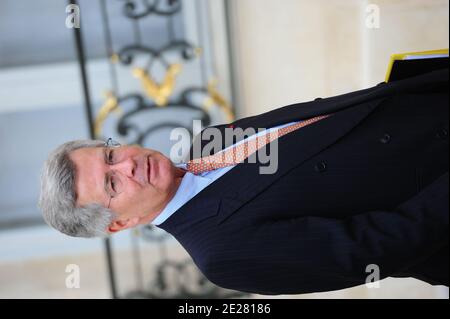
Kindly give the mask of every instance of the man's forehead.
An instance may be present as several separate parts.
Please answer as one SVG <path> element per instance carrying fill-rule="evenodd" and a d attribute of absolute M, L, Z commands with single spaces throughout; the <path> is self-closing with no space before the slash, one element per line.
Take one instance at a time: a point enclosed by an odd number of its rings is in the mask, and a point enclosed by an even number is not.
<path fill-rule="evenodd" d="M 77 205 L 81 206 L 94 203 L 105 204 L 106 196 L 104 189 L 104 173 L 105 168 L 104 161 L 104 148 L 97 147 L 95 148 L 86 148 L 75 150 L 69 155 L 75 166 L 75 190 L 77 194 Z"/>

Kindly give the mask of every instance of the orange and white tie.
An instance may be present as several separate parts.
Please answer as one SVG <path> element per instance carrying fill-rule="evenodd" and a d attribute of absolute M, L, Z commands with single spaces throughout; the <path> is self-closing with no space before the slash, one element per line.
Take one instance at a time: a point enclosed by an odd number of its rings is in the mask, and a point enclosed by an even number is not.
<path fill-rule="evenodd" d="M 294 131 L 312 124 L 330 116 L 331 115 L 324 115 L 316 117 L 279 129 L 274 132 L 269 132 L 262 136 L 254 138 L 248 138 L 245 142 L 213 155 L 193 160 L 188 162 L 186 168 L 188 171 L 195 175 L 199 175 L 206 172 L 218 169 L 236 165 L 246 160 L 250 156 L 257 151 L 274 140 Z"/>

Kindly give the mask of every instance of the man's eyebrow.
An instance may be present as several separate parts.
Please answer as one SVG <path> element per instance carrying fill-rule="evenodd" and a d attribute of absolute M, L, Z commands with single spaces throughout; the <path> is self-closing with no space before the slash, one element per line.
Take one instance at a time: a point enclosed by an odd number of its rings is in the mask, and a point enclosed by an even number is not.
<path fill-rule="evenodd" d="M 108 182 L 107 174 L 104 174 L 104 190 L 107 197 L 108 199 L 110 195 L 107 190 Z M 104 164 L 108 164 L 107 158 L 107 149 L 106 147 L 102 147 L 102 151 Z"/>

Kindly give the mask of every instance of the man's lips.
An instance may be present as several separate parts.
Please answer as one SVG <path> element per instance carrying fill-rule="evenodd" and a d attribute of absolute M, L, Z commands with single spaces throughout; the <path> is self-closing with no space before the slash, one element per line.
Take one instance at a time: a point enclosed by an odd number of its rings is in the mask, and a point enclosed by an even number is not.
<path fill-rule="evenodd" d="M 151 183 L 151 166 L 150 155 L 147 159 L 147 180 L 150 185 Z"/>
<path fill-rule="evenodd" d="M 158 162 L 151 156 L 149 156 L 147 162 L 147 179 L 149 184 L 153 185 L 157 176 L 158 170 Z"/>

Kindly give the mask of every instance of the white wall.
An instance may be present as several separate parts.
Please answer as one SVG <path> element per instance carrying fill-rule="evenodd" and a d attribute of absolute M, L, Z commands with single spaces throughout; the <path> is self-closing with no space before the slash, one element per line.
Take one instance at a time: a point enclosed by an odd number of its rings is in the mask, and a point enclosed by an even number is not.
<path fill-rule="evenodd" d="M 448 0 L 372 0 L 367 2 L 373 3 L 379 6 L 381 15 L 380 20 L 380 29 L 364 29 L 365 46 L 364 51 L 364 63 L 367 65 L 365 74 L 367 85 L 371 85 L 384 78 L 387 63 L 392 52 L 397 53 L 402 52 L 421 51 L 445 48 L 449 48 L 449 4 Z"/>
<path fill-rule="evenodd" d="M 303 0 L 226 0 L 231 3 L 234 53 L 237 61 L 236 72 L 239 84 L 238 97 L 239 117 L 255 115 L 287 104 L 310 100 L 319 97 L 331 96 L 371 86 L 383 81 L 389 58 L 392 53 L 448 47 L 448 0 L 317 0 L 313 1 Z M 377 4 L 380 9 L 380 29 L 367 29 L 366 24 L 366 8 L 367 4 Z"/>

